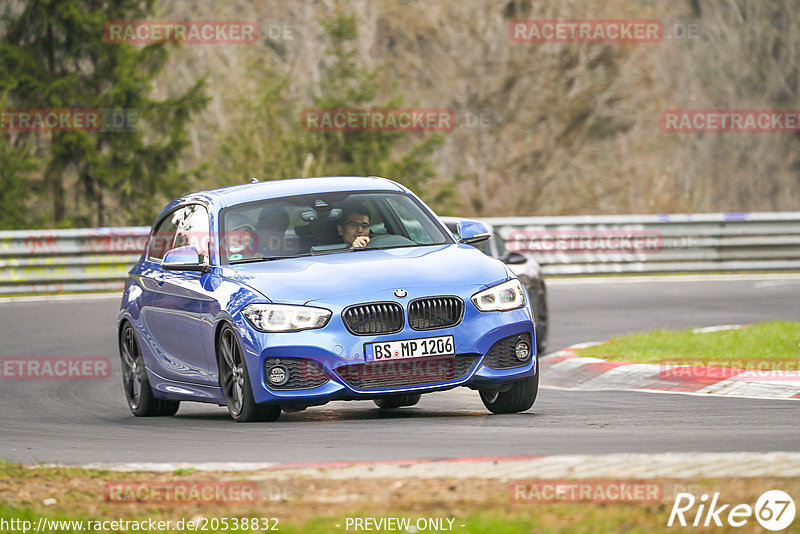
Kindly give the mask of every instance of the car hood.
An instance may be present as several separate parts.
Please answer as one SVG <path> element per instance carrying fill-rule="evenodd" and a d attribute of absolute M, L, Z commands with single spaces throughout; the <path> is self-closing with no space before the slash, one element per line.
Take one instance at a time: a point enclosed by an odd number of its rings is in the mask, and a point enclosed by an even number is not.
<path fill-rule="evenodd" d="M 384 299 L 397 289 L 406 290 L 412 299 L 419 293 L 429 294 L 431 286 L 439 292 L 467 286 L 475 288 L 493 285 L 507 279 L 509 275 L 503 263 L 487 256 L 468 244 L 385 249 L 370 249 L 307 257 L 292 258 L 245 264 L 223 268 L 223 276 L 248 285 L 274 302 L 301 304 L 314 301 L 336 301 L 345 296 L 360 301 L 359 295 L 372 294 Z"/>

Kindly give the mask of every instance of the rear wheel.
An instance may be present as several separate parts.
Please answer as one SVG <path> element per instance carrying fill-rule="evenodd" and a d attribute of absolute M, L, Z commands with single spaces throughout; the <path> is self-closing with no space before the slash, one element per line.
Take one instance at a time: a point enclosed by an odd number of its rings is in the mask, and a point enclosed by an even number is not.
<path fill-rule="evenodd" d="M 496 414 L 502 414 L 522 412 L 531 408 L 535 401 L 538 391 L 538 371 L 536 375 L 512 383 L 511 387 L 508 391 L 490 390 L 483 390 L 479 391 L 481 399 L 488 410 Z"/>
<path fill-rule="evenodd" d="M 402 407 L 412 406 L 417 404 L 421 398 L 421 394 L 403 394 L 401 395 L 396 395 L 375 399 L 374 402 L 381 410 L 389 409 L 394 409 Z"/>
<path fill-rule="evenodd" d="M 134 329 L 130 323 L 126 323 L 120 333 L 119 345 L 120 351 L 123 384 L 127 402 L 132 413 L 136 416 L 172 416 L 179 410 L 180 401 L 159 399 L 154 396 L 148 379 L 143 358 L 136 338 Z"/>
<path fill-rule="evenodd" d="M 244 357 L 234 331 L 229 325 L 225 325 L 220 332 L 217 345 L 217 352 L 220 382 L 230 415 L 236 422 L 274 421 L 280 416 L 281 410 L 280 405 L 259 404 L 255 402 L 252 388 Z"/>

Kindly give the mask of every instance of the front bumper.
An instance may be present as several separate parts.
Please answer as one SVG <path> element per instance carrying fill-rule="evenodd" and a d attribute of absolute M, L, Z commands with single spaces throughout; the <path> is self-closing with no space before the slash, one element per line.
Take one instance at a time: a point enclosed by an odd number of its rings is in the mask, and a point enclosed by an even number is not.
<path fill-rule="evenodd" d="M 321 329 L 292 333 L 264 333 L 255 329 L 241 315 L 235 318 L 256 402 L 292 405 L 314 405 L 336 400 L 372 399 L 391 394 L 404 393 L 424 393 L 466 386 L 478 389 L 489 389 L 536 374 L 535 333 L 529 305 L 519 309 L 503 312 L 481 312 L 468 305 L 461 323 L 453 327 L 422 331 L 411 329 L 407 323 L 400 332 L 386 335 L 355 335 L 346 330 L 340 314 L 334 313 L 328 325 Z M 392 368 L 365 362 L 365 345 L 369 343 L 408 340 L 450 335 L 454 338 L 456 355 L 448 357 L 427 357 L 396 360 Z M 516 366 L 508 368 L 487 361 L 487 355 L 498 343 L 513 344 L 518 338 L 528 338 L 531 356 Z M 282 367 L 276 374 L 286 373 L 286 384 L 303 386 L 299 390 L 270 384 L 265 377 L 275 365 Z"/>

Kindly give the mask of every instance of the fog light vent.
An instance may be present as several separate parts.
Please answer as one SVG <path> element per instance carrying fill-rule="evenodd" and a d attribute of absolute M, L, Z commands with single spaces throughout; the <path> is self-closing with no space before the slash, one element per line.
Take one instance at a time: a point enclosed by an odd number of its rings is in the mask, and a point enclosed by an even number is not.
<path fill-rule="evenodd" d="M 263 363 L 264 383 L 268 388 L 276 390 L 294 390 L 311 389 L 322 385 L 330 380 L 317 362 L 303 358 L 267 358 Z"/>
<path fill-rule="evenodd" d="M 529 363 L 533 357 L 534 351 L 534 347 L 532 343 L 532 337 L 528 332 L 507 337 L 494 344 L 489 351 L 483 361 L 483 365 L 493 369 L 499 370 L 520 367 Z"/>

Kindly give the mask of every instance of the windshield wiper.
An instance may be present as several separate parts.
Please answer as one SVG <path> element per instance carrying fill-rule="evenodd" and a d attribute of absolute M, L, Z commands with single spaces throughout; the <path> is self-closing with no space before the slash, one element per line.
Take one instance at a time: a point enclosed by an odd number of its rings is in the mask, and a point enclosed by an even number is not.
<path fill-rule="evenodd" d="M 420 244 L 414 243 L 412 244 L 395 245 L 385 246 L 380 246 L 372 247 L 368 246 L 364 247 L 354 247 L 347 250 L 350 252 L 369 250 L 384 250 L 402 248 L 410 248 L 415 247 L 430 246 L 435 244 Z"/>
<path fill-rule="evenodd" d="M 246 258 L 234 260 L 230 260 L 229 262 L 231 265 L 238 264 L 249 263 L 274 260 L 287 258 L 291 256 L 257 256 L 259 257 Z"/>

